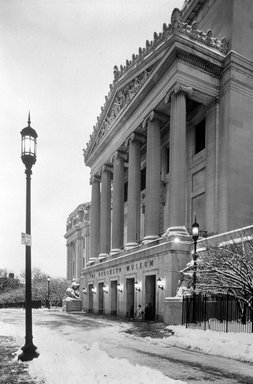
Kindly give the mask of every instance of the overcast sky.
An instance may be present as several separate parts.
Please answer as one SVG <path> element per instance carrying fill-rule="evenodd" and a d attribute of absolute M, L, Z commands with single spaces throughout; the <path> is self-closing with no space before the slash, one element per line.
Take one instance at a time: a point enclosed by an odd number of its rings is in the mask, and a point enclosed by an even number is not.
<path fill-rule="evenodd" d="M 37 131 L 38 137 L 37 162 L 33 168 L 32 183 L 32 267 L 36 267 L 53 277 L 66 277 L 66 242 L 64 238 L 67 216 L 80 204 L 91 200 L 91 192 L 89 181 L 89 169 L 84 164 L 82 151 L 85 147 L 109 90 L 109 85 L 113 80 L 113 66 L 125 64 L 126 59 L 131 60 L 132 54 L 137 54 L 139 46 L 144 47 L 147 39 L 152 41 L 154 32 L 161 32 L 163 23 L 169 23 L 172 10 L 176 7 L 181 9 L 184 0 L 0 0 L 0 104 L 1 147 L 0 152 L 0 215 L 0 268 L 6 268 L 8 272 L 20 273 L 25 270 L 25 246 L 21 244 L 21 232 L 25 232 L 25 168 L 20 157 L 20 132 L 27 124 L 28 111 L 31 111 L 31 126 Z"/>

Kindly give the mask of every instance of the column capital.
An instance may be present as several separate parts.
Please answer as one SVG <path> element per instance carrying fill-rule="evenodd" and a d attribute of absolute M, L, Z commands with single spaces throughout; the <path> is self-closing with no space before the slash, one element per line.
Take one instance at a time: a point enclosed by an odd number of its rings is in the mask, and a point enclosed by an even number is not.
<path fill-rule="evenodd" d="M 173 94 L 177 94 L 181 92 L 185 94 L 185 95 L 189 97 L 192 96 L 193 92 L 193 88 L 189 86 L 183 84 L 177 81 L 173 88 L 168 91 L 165 97 L 165 102 L 166 104 L 170 102 L 169 101 L 171 97 Z"/>
<path fill-rule="evenodd" d="M 126 140 L 124 146 L 127 147 L 129 146 L 130 142 L 137 142 L 144 143 L 145 141 L 145 137 L 142 135 L 135 132 L 133 132 Z"/>
<path fill-rule="evenodd" d="M 97 174 L 91 177 L 90 178 L 90 185 L 91 185 L 95 182 L 100 182 L 101 180 L 101 179 L 100 175 Z"/>
<path fill-rule="evenodd" d="M 112 164 L 116 158 L 120 158 L 124 160 L 124 162 L 127 158 L 127 154 L 123 151 L 117 150 L 112 156 L 110 160 Z"/>
<path fill-rule="evenodd" d="M 102 173 L 105 172 L 112 173 L 112 169 L 111 165 L 107 164 L 103 165 L 99 172 L 100 177 Z"/>
<path fill-rule="evenodd" d="M 151 121 L 158 120 L 163 123 L 167 121 L 169 117 L 161 113 L 154 110 L 152 110 L 149 114 L 144 120 L 141 127 L 146 128 L 148 121 Z"/>

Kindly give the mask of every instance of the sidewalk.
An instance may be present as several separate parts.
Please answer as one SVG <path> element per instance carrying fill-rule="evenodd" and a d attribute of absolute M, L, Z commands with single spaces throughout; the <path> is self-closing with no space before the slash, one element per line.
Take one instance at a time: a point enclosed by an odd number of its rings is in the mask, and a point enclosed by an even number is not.
<path fill-rule="evenodd" d="M 28 363 L 17 362 L 16 353 L 19 347 L 16 343 L 14 338 L 10 336 L 0 336 L 0 384 L 38 384 L 38 382 L 33 380 L 30 376 L 27 370 Z M 97 320 L 101 319 L 109 321 L 126 323 L 130 325 L 130 329 L 124 331 L 138 337 L 144 337 L 148 336 L 156 338 L 161 338 L 169 335 L 171 331 L 165 329 L 164 323 L 139 321 L 130 322 L 127 320 L 118 318 L 113 316 L 97 315 L 80 312 L 72 312 L 71 315 L 82 315 L 89 318 L 93 318 Z"/>
<path fill-rule="evenodd" d="M 22 363 L 14 360 L 16 351 L 19 349 L 15 342 L 14 338 L 5 336 L 0 336 L 0 357 L 1 355 L 0 364 L 0 384 L 37 384 L 29 375 L 27 371 L 27 363 Z"/>
<path fill-rule="evenodd" d="M 146 337 L 157 338 L 159 339 L 170 336 L 174 333 L 164 322 L 158 321 L 151 321 L 139 320 L 129 321 L 128 319 L 115 316 L 100 314 L 96 314 L 78 311 L 74 311 L 72 312 L 68 312 L 69 315 L 76 315 L 83 316 L 86 318 L 93 318 L 98 321 L 98 320 L 109 321 L 128 324 L 131 327 L 123 332 L 130 334 L 135 336 L 144 338 Z"/>

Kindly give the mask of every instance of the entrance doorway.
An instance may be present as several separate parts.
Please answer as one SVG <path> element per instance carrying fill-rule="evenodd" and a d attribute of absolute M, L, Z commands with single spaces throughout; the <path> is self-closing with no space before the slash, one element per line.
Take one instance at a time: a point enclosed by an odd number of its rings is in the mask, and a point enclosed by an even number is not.
<path fill-rule="evenodd" d="M 104 312 L 104 293 L 103 288 L 104 284 L 103 282 L 98 284 L 98 291 L 99 307 L 99 314 L 103 314 Z"/>
<path fill-rule="evenodd" d="M 93 293 L 92 291 L 93 285 L 89 285 L 88 288 L 88 293 L 89 301 L 88 306 L 89 304 L 88 311 L 90 313 L 94 312 L 93 311 Z"/>
<path fill-rule="evenodd" d="M 111 315 L 117 315 L 117 281 L 111 281 Z"/>
<path fill-rule="evenodd" d="M 126 280 L 126 316 L 129 317 L 130 317 L 130 313 L 133 311 L 134 313 L 134 278 L 129 278 L 127 279 Z"/>
<path fill-rule="evenodd" d="M 148 320 L 155 320 L 156 308 L 156 275 L 145 276 L 145 308 L 146 310 L 146 305 L 148 305 L 148 310 L 146 311 L 145 309 L 145 319 Z"/>

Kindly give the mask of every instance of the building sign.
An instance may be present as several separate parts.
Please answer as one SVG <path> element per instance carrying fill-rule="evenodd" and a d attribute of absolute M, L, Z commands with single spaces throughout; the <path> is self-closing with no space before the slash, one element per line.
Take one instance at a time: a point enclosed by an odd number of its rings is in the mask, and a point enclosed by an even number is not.
<path fill-rule="evenodd" d="M 149 260 L 147 261 L 135 263 L 133 263 L 131 264 L 126 266 L 126 270 L 127 272 L 135 270 L 144 269 L 145 269 L 149 267 L 153 267 L 153 260 Z"/>
<path fill-rule="evenodd" d="M 137 270 L 141 270 L 150 268 L 154 266 L 154 262 L 153 259 L 149 259 L 151 260 L 142 261 L 135 263 L 127 264 L 124 268 L 118 267 L 104 270 L 97 272 L 97 277 L 101 277 L 110 276 L 116 275 L 122 272 L 122 271 L 128 273 L 128 272 L 132 272 Z M 96 278 L 96 273 L 90 273 L 89 276 L 89 278 Z"/>
<path fill-rule="evenodd" d="M 31 247 L 31 245 L 32 241 L 31 236 L 30 234 L 22 233 L 21 234 L 21 244 L 23 244 Z"/>

